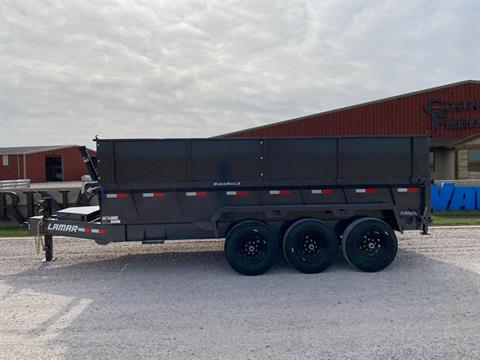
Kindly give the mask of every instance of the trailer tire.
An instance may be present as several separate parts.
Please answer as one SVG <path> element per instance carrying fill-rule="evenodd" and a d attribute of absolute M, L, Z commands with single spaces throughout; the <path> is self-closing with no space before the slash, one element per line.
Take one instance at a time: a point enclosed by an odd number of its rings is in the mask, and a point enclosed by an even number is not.
<path fill-rule="evenodd" d="M 316 219 L 303 219 L 295 223 L 289 228 L 285 234 L 283 244 L 283 252 L 287 262 L 300 272 L 309 274 L 318 273 L 329 267 L 335 260 L 337 256 L 338 247 L 338 243 L 336 235 L 332 228 L 324 222 Z"/>
<path fill-rule="evenodd" d="M 342 238 L 342 251 L 345 258 L 350 265 L 359 270 L 367 272 L 375 272 L 383 270 L 393 262 L 397 253 L 398 247 L 398 242 L 393 228 L 385 222 L 379 219 L 373 218 L 361 218 L 351 223 L 346 229 Z"/>
<path fill-rule="evenodd" d="M 240 223 L 232 227 L 226 236 L 224 249 L 227 260 L 230 266 L 240 274 L 249 276 L 262 274 L 268 270 L 274 265 L 278 258 L 278 242 L 272 229 L 267 225 L 259 221 L 249 220 Z"/>
<path fill-rule="evenodd" d="M 353 222 L 361 218 L 364 218 L 368 216 L 357 215 L 355 216 L 349 218 L 343 219 L 342 219 L 337 222 L 334 227 L 334 230 L 339 240 L 339 245 L 341 244 L 341 240 L 344 234 L 347 227 Z"/>

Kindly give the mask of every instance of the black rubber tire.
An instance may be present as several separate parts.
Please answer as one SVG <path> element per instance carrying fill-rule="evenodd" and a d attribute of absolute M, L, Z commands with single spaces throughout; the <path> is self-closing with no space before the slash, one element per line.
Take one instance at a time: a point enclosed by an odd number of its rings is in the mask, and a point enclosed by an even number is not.
<path fill-rule="evenodd" d="M 347 228 L 342 238 L 342 251 L 345 258 L 350 265 L 359 270 L 367 272 L 376 272 L 384 269 L 392 263 L 396 256 L 398 248 L 398 242 L 394 231 L 391 226 L 379 219 L 371 218 L 361 218 L 351 223 Z"/>
<path fill-rule="evenodd" d="M 322 272 L 331 265 L 336 259 L 338 250 L 338 243 L 336 235 L 332 228 L 324 222 L 316 219 L 302 219 L 291 225 L 285 234 L 283 244 L 283 252 L 287 262 L 300 272 L 310 274 Z"/>
<path fill-rule="evenodd" d="M 278 258 L 278 241 L 269 225 L 258 221 L 252 220 L 248 220 L 235 225 L 231 228 L 226 237 L 225 242 L 224 249 L 227 260 L 231 267 L 240 274 L 250 276 L 263 274 L 275 264 Z M 247 250 L 251 248 L 256 248 L 252 254 Z"/>
<path fill-rule="evenodd" d="M 341 243 L 341 239 L 343 236 L 346 229 L 352 222 L 357 220 L 361 218 L 365 218 L 367 216 L 354 216 L 346 219 L 342 219 L 337 222 L 334 227 L 334 232 L 336 233 L 337 237 L 339 240 L 339 246 Z"/>

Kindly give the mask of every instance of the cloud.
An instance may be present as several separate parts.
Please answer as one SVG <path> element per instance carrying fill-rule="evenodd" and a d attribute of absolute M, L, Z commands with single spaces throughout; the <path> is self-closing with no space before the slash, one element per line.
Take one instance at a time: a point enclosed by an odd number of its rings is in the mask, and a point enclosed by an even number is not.
<path fill-rule="evenodd" d="M 452 2 L 268 2 L 227 3 L 222 2 L 188 3 L 125 1 L 93 3 L 86 1 L 57 2 L 3 1 L 0 6 L 0 140 L 1 146 L 71 143 L 92 145 L 90 139 L 97 134 L 104 138 L 123 137 L 205 137 L 448 83 L 480 77 L 480 49 L 476 44 L 480 35 L 480 4 L 474 1 Z"/>

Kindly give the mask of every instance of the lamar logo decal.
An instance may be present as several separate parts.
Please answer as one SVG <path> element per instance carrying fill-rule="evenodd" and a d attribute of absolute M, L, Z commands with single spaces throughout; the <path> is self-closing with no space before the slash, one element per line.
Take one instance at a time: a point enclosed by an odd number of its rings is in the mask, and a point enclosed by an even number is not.
<path fill-rule="evenodd" d="M 46 228 L 49 230 L 57 231 L 70 232 L 76 233 L 78 229 L 78 226 L 76 225 L 57 224 L 55 224 L 49 223 L 48 227 Z"/>
<path fill-rule="evenodd" d="M 433 98 L 426 101 L 424 107 L 425 112 L 426 112 L 432 116 L 432 131 L 437 130 L 439 126 L 443 125 L 448 129 L 477 128 L 480 128 L 480 117 L 470 118 L 452 118 L 450 113 L 457 112 L 465 112 L 480 111 L 480 100 L 457 102 L 456 103 L 437 98 Z"/>

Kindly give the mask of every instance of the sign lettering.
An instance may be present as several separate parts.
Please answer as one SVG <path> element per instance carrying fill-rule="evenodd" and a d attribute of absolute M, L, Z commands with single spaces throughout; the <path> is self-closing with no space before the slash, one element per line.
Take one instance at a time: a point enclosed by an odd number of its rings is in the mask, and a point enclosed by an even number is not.
<path fill-rule="evenodd" d="M 451 102 L 437 98 L 433 98 L 426 101 L 424 105 L 424 109 L 432 118 L 432 131 L 437 130 L 440 126 L 444 126 L 448 129 L 479 128 L 480 128 L 480 117 L 466 118 L 452 118 L 452 112 L 480 111 L 480 100 L 457 102 Z"/>
<path fill-rule="evenodd" d="M 453 183 L 442 183 L 441 185 L 433 184 L 431 187 L 431 206 L 433 210 L 443 211 L 446 210 L 456 211 L 461 210 L 480 210 L 480 187 L 466 186 L 457 186 Z"/>
<path fill-rule="evenodd" d="M 25 217 L 19 209 L 20 207 L 19 203 L 20 199 L 18 194 L 12 191 L 0 191 L 0 222 L 13 220 L 17 222 L 19 225 L 27 221 L 29 217 L 36 215 L 36 210 L 35 208 L 36 202 L 33 195 L 39 194 L 42 198 L 49 197 L 53 197 L 46 191 L 41 190 L 39 191 L 24 191 L 26 198 L 26 212 Z M 62 201 L 53 200 L 53 207 L 55 211 L 66 208 L 69 206 L 85 206 L 89 205 L 92 197 L 91 195 L 82 194 L 82 192 L 78 190 L 78 195 L 74 204 L 68 204 L 68 196 L 69 190 L 60 190 L 62 197 Z"/>

